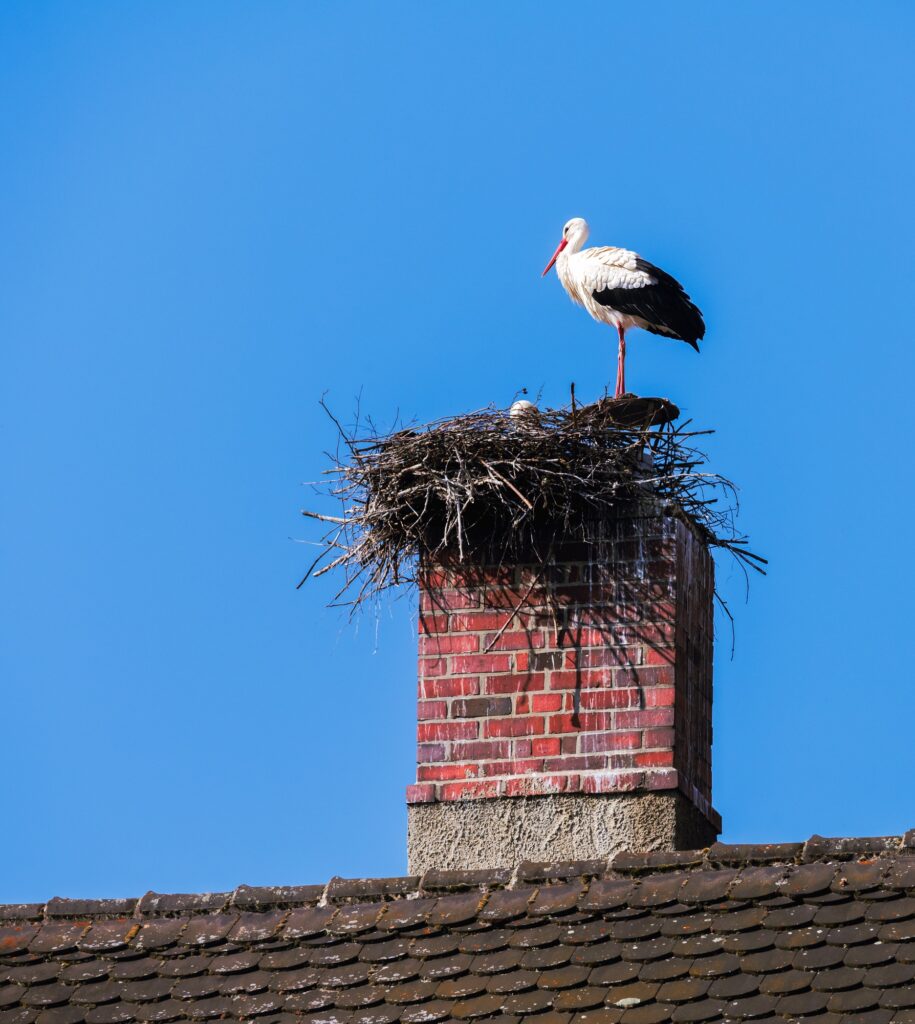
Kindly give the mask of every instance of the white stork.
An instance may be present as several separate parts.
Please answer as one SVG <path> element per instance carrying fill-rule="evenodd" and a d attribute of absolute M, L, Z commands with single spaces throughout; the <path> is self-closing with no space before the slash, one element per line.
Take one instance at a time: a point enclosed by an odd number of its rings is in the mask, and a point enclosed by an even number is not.
<path fill-rule="evenodd" d="M 698 351 L 698 341 L 704 337 L 705 327 L 700 310 L 692 303 L 682 287 L 674 278 L 629 250 L 613 247 L 581 248 L 589 236 L 589 226 L 583 218 L 573 218 L 564 225 L 562 239 L 544 271 L 544 277 L 555 264 L 561 283 L 572 300 L 583 306 L 595 320 L 616 327 L 619 339 L 619 354 L 615 397 L 625 394 L 625 331 L 634 326 L 659 334 L 685 341 Z"/>

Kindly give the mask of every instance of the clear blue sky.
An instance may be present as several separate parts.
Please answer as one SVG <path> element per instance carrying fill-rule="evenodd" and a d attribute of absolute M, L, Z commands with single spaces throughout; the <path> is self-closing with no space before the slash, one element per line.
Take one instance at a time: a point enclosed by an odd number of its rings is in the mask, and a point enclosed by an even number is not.
<path fill-rule="evenodd" d="M 742 484 L 743 525 L 773 565 L 745 605 L 742 576 L 723 560 L 719 577 L 737 618 L 736 657 L 722 621 L 716 663 L 715 796 L 728 840 L 792 840 L 813 834 L 887 834 L 915 825 L 912 636 L 912 481 L 913 121 L 912 3 L 460 3 L 6 2 L 0 5 L 0 419 L 3 749 L 0 901 L 190 891 L 405 871 L 405 788 L 414 775 L 415 623 L 410 599 L 352 625 L 326 607 L 331 581 L 295 590 L 315 532 L 299 517 L 335 432 L 317 406 L 322 392 L 347 417 L 356 394 L 376 419 L 429 418 L 509 400 L 523 385 L 560 404 L 574 379 L 581 398 L 595 397 L 614 376 L 612 332 L 589 321 L 541 271 L 568 216 L 587 216 L 597 243 L 630 246 L 684 280 L 710 326 L 703 351 L 634 331 L 627 374 L 634 391 L 672 396 L 699 425 L 715 427 L 713 466 Z"/>

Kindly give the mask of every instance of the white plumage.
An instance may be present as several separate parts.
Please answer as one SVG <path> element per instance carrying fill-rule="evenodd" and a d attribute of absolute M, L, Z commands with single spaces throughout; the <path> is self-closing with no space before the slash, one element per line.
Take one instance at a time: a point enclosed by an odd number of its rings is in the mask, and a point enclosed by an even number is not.
<path fill-rule="evenodd" d="M 564 225 L 562 240 L 544 271 L 544 276 L 554 264 L 563 287 L 574 301 L 584 307 L 595 320 L 613 326 L 618 332 L 620 348 L 617 377 L 617 398 L 625 392 L 625 331 L 632 327 L 639 327 L 654 333 L 687 341 L 698 351 L 697 341 L 704 336 L 704 325 L 701 314 L 675 279 L 630 250 L 606 246 L 581 249 L 589 234 L 588 223 L 582 218 L 573 218 Z"/>

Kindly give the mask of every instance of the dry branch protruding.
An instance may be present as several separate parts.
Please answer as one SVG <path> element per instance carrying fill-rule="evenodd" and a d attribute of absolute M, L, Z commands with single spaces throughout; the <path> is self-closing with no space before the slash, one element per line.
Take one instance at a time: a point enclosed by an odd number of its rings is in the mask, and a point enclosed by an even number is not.
<path fill-rule="evenodd" d="M 393 586 L 416 581 L 421 565 L 443 564 L 461 567 L 521 564 L 546 565 L 557 543 L 591 540 L 606 519 L 634 515 L 675 515 L 690 523 L 709 546 L 729 550 L 743 566 L 762 572 L 765 560 L 747 550 L 746 539 L 736 531 L 736 487 L 725 477 L 706 471 L 707 458 L 695 445 L 696 439 L 712 431 L 688 430 L 689 424 L 668 424 L 657 429 L 619 426 L 607 402 L 511 417 L 506 411 L 491 408 L 387 434 L 346 430 L 334 416 L 341 440 L 323 490 L 341 501 L 342 511 L 338 517 L 307 511 L 303 514 L 331 525 L 321 540 L 321 552 L 302 580 L 340 569 L 345 580 L 334 601 L 355 606 Z"/>

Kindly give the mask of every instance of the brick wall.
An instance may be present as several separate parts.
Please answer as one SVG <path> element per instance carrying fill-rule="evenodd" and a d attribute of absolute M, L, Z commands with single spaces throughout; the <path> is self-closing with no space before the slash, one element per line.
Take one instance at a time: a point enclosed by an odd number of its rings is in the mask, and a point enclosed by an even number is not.
<path fill-rule="evenodd" d="M 408 803 L 568 793 L 610 793 L 680 789 L 711 819 L 711 740 L 713 564 L 706 547 L 678 519 L 658 518 L 620 520 L 603 526 L 602 536 L 589 545 L 565 545 L 557 553 L 546 581 L 529 566 L 482 570 L 470 578 L 438 569 L 427 570 L 420 591 L 417 782 L 408 788 Z"/>

